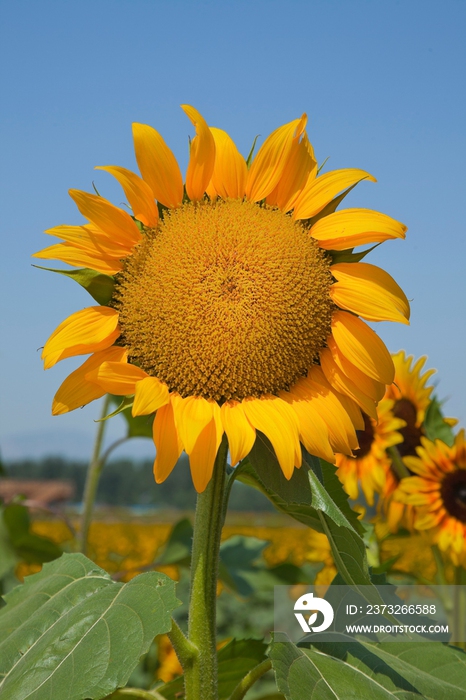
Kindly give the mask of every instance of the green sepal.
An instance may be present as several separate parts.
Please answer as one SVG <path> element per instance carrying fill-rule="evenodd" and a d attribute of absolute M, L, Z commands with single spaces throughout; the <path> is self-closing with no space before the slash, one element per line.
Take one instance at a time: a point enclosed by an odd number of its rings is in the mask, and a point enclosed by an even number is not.
<path fill-rule="evenodd" d="M 329 202 L 319 213 L 313 217 L 301 222 L 310 228 L 319 220 L 332 213 L 334 213 L 338 206 L 349 193 L 353 189 L 363 180 L 368 178 L 363 178 L 348 188 L 341 194 Z"/>
<path fill-rule="evenodd" d="M 113 277 L 98 272 L 88 268 L 81 268 L 74 270 L 62 270 L 34 265 L 32 266 L 40 269 L 57 273 L 68 277 L 75 280 L 79 284 L 101 305 L 108 305 L 112 297 L 115 285 L 115 281 Z"/>
<path fill-rule="evenodd" d="M 126 437 L 129 438 L 141 437 L 146 438 L 152 438 L 152 429 L 154 418 L 154 414 L 149 415 L 133 416 L 130 409 L 132 406 L 134 401 L 134 397 L 125 397 L 122 403 L 121 396 L 111 396 L 111 403 L 117 406 L 117 410 L 106 417 L 110 417 L 120 412 L 126 423 L 127 432 Z"/>
<path fill-rule="evenodd" d="M 360 262 L 363 258 L 380 245 L 380 243 L 378 243 L 373 246 L 363 251 L 357 253 L 353 253 L 354 248 L 350 248 L 345 250 L 340 251 L 332 250 L 326 251 L 330 256 L 332 260 L 332 264 L 347 262 L 353 263 Z"/>
<path fill-rule="evenodd" d="M 246 161 L 247 168 L 249 169 L 255 149 L 256 143 L 259 135 L 256 135 Z"/>
<path fill-rule="evenodd" d="M 102 418 L 95 420 L 95 422 L 101 422 L 113 417 L 124 411 L 128 408 L 132 406 L 134 402 L 134 396 L 125 396 L 116 410 Z"/>

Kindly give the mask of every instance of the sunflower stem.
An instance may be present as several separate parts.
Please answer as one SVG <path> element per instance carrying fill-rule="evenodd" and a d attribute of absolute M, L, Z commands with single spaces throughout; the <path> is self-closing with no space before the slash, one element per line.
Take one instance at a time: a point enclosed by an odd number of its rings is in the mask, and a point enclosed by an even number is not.
<path fill-rule="evenodd" d="M 392 465 L 395 472 L 399 479 L 402 479 L 411 476 L 411 474 L 403 462 L 400 454 L 396 446 L 390 446 L 387 450 L 389 456 L 392 462 Z"/>
<path fill-rule="evenodd" d="M 192 658 L 192 663 L 185 668 L 185 682 L 186 700 L 217 700 L 217 661 L 216 638 L 216 603 L 219 555 L 221 533 L 224 520 L 224 495 L 226 475 L 226 462 L 228 450 L 228 443 L 225 434 L 216 456 L 212 477 L 204 492 L 198 494 L 195 517 L 191 565 L 191 591 L 188 622 L 188 640 L 198 651 Z"/>
<path fill-rule="evenodd" d="M 79 540 L 79 551 L 86 555 L 88 536 L 98 484 L 104 462 L 100 457 L 106 424 L 106 421 L 102 420 L 108 413 L 111 399 L 107 394 L 102 405 L 101 419 L 98 423 L 97 431 L 93 449 L 92 457 L 87 471 L 83 499 L 83 510 Z"/>

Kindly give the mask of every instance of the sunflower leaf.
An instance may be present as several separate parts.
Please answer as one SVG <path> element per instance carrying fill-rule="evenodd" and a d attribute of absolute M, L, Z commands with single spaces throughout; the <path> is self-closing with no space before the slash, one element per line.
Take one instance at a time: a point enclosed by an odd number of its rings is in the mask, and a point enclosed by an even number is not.
<path fill-rule="evenodd" d="M 441 403 L 434 395 L 426 411 L 425 417 L 423 425 L 424 431 L 427 438 L 432 441 L 439 439 L 446 443 L 450 448 L 454 443 L 454 434 L 450 425 L 446 422 L 441 410 Z"/>
<path fill-rule="evenodd" d="M 312 493 L 310 489 L 307 474 L 309 467 L 305 464 L 300 470 L 295 470 L 290 480 L 285 478 L 269 441 L 263 434 L 258 432 L 254 446 L 246 459 L 242 461 L 232 474 L 230 479 L 237 478 L 242 482 L 251 486 L 262 492 L 274 505 L 278 509 L 298 521 L 322 533 L 324 531 L 317 511 L 312 505 Z"/>
<path fill-rule="evenodd" d="M 126 584 L 115 583 L 107 573 L 81 554 L 64 554 L 60 559 L 45 565 L 40 573 L 27 577 L 25 583 L 12 590 L 5 598 L 7 605 L 0 610 L 0 694 L 3 700 L 41 700 L 45 698 L 66 698 L 70 700 L 96 700 L 109 694 L 126 683 L 142 654 L 146 653 L 155 636 L 171 629 L 171 613 L 180 604 L 174 595 L 175 583 L 162 573 L 152 572 L 139 575 Z"/>
<path fill-rule="evenodd" d="M 345 700 L 350 697 L 360 700 L 414 700 L 420 697 L 415 688 L 402 677 L 393 673 L 383 677 L 384 667 L 373 671 L 365 665 L 352 665 L 338 658 L 308 649 L 301 649 L 290 642 L 285 634 L 275 633 L 267 655 L 271 660 L 276 677 L 278 688 L 285 696 L 286 700 L 307 700 L 312 697 L 324 700 Z M 396 678 L 396 684 L 391 678 Z"/>
<path fill-rule="evenodd" d="M 32 266 L 40 269 L 57 273 L 68 277 L 74 280 L 79 284 L 101 305 L 108 305 L 111 299 L 113 293 L 115 282 L 113 277 L 98 272 L 88 268 L 81 268 L 74 270 L 64 270 L 56 269 L 35 265 Z"/>

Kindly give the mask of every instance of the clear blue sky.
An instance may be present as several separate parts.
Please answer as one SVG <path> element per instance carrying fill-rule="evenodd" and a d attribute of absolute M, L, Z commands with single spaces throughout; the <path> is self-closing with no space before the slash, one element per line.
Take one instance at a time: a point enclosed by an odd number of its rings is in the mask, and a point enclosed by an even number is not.
<path fill-rule="evenodd" d="M 200 110 L 210 124 L 227 130 L 246 154 L 256 133 L 264 137 L 278 126 L 307 112 L 309 116 L 308 132 L 320 162 L 329 155 L 329 168 L 360 167 L 377 176 L 378 184 L 361 183 L 347 204 L 374 208 L 400 219 L 409 226 L 407 242 L 387 242 L 367 259 L 388 269 L 413 301 L 411 327 L 385 323 L 376 328 L 391 350 L 429 356 L 428 366 L 437 368 L 438 395 L 449 398 L 446 411 L 466 422 L 465 321 L 465 113 L 466 3 L 462 0 L 392 0 L 203 2 L 139 0 L 16 1 L 2 4 L 2 156 L 2 342 L 0 348 L 2 402 L 0 447 L 5 459 L 61 452 L 75 458 L 89 453 L 99 407 L 96 403 L 65 416 L 50 417 L 51 398 L 64 377 L 79 363 L 68 359 L 44 373 L 37 350 L 64 317 L 90 304 L 90 297 L 70 280 L 32 268 L 30 254 L 53 242 L 41 232 L 55 225 L 82 221 L 66 190 L 71 187 L 91 191 L 94 179 L 101 193 L 118 204 L 123 196 L 108 174 L 92 170 L 95 165 L 116 164 L 135 169 L 130 122 L 147 122 L 161 132 L 184 167 L 187 161 L 187 138 L 193 129 L 178 105 L 188 102 Z M 110 431 L 116 436 L 121 428 L 117 419 Z M 149 441 L 138 449 L 151 455 Z"/>

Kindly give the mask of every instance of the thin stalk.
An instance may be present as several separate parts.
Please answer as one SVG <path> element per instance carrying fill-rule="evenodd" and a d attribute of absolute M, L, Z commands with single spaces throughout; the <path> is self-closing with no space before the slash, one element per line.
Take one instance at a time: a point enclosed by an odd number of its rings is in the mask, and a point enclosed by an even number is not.
<path fill-rule="evenodd" d="M 270 660 L 267 659 L 249 671 L 235 688 L 230 697 L 229 700 L 243 700 L 248 690 L 266 673 L 272 668 L 272 664 Z"/>
<path fill-rule="evenodd" d="M 393 468 L 395 472 L 399 479 L 402 479 L 411 476 L 410 472 L 404 464 L 401 457 L 399 452 L 396 446 L 392 446 L 387 449 L 388 454 L 391 459 Z"/>
<path fill-rule="evenodd" d="M 191 591 L 188 624 L 188 639 L 197 650 L 192 665 L 185 669 L 185 680 L 186 700 L 217 700 L 217 661 L 216 638 L 216 601 L 220 540 L 224 517 L 224 497 L 228 443 L 225 435 L 218 451 L 211 480 L 203 493 L 198 494 L 195 517 L 191 565 Z"/>
<path fill-rule="evenodd" d="M 192 666 L 198 655 L 198 649 L 188 640 L 176 621 L 172 618 L 172 628 L 168 635 L 171 642 L 184 671 Z"/>
<path fill-rule="evenodd" d="M 109 695 L 107 700 L 118 700 L 121 698 L 131 697 L 134 698 L 139 698 L 139 700 L 166 700 L 155 690 L 149 691 L 142 689 L 129 687 L 125 687 L 117 690 L 110 697 Z"/>
<path fill-rule="evenodd" d="M 110 396 L 106 395 L 102 405 L 101 419 L 98 423 L 97 431 L 93 449 L 92 457 L 87 471 L 83 499 L 83 510 L 79 540 L 79 550 L 86 555 L 88 535 L 96 493 L 102 467 L 100 457 L 106 424 L 106 421 L 102 420 L 108 413 L 110 405 Z"/>

